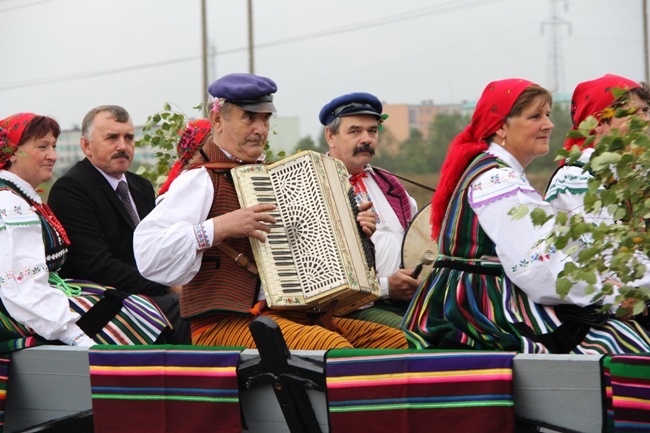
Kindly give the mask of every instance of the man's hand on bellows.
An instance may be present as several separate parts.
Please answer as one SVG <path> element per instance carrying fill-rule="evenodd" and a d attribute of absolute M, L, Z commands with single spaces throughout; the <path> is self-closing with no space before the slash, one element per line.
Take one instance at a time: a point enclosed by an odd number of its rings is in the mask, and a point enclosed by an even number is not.
<path fill-rule="evenodd" d="M 213 218 L 214 228 L 214 242 L 215 244 L 229 238 L 253 237 L 264 243 L 266 239 L 266 233 L 270 232 L 269 224 L 275 224 L 275 218 L 268 213 L 277 207 L 271 204 L 260 204 L 230 212 Z"/>
<path fill-rule="evenodd" d="M 377 217 L 374 211 L 370 210 L 373 204 L 372 202 L 364 202 L 359 205 L 359 213 L 357 216 L 357 221 L 360 225 L 363 231 L 367 238 L 371 238 L 376 230 L 376 219 Z"/>
<path fill-rule="evenodd" d="M 415 279 L 411 277 L 414 269 L 400 269 L 389 277 L 388 276 L 390 298 L 399 301 L 410 301 L 414 295 L 420 283 L 420 279 Z"/>

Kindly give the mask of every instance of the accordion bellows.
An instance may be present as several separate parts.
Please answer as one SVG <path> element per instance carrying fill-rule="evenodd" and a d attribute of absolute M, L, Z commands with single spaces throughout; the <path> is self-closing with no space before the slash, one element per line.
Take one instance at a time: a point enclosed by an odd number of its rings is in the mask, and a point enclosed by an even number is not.
<path fill-rule="evenodd" d="M 262 164 L 245 165 L 232 169 L 232 176 L 241 206 L 246 207 L 258 204 L 271 203 L 278 207 L 272 213 L 276 220 L 265 243 L 251 238 L 252 247 L 268 306 L 272 308 L 297 309 L 322 308 L 336 301 L 334 308 L 336 314 L 345 314 L 379 298 L 380 290 L 373 264 L 374 258 L 364 243 L 369 241 L 362 238 L 351 203 L 348 173 L 342 161 L 310 151 L 305 151 L 270 165 Z"/>

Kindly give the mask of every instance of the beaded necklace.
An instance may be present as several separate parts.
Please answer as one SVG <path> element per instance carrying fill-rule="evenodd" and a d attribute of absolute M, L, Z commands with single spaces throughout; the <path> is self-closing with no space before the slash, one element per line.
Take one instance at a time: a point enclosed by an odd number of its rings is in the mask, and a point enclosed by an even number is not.
<path fill-rule="evenodd" d="M 37 203 L 30 199 L 30 204 L 34 207 L 38 214 L 42 216 L 59 235 L 61 238 L 65 246 L 69 246 L 70 242 L 66 232 L 63 226 L 53 213 L 48 205 L 44 203 Z"/>

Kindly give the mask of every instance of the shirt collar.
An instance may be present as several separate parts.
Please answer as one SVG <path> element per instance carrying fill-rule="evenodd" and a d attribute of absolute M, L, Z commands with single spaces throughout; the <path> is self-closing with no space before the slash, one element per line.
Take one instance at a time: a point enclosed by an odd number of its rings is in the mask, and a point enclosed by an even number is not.
<path fill-rule="evenodd" d="M 114 177 L 109 175 L 94 165 L 93 165 L 104 177 L 109 183 L 114 190 L 116 190 L 118 185 L 120 181 L 124 181 L 128 184 L 125 174 L 121 174 L 123 175 L 118 179 Z"/>
<path fill-rule="evenodd" d="M 20 177 L 9 171 L 4 169 L 0 170 L 0 178 L 9 181 L 18 187 L 20 190 L 22 192 L 35 202 L 41 204 L 42 200 L 40 196 L 37 192 L 30 184 Z"/>
<path fill-rule="evenodd" d="M 235 161 L 241 164 L 250 164 L 246 162 L 235 157 L 227 151 L 222 147 L 217 145 L 222 152 L 231 160 Z M 260 156 L 255 162 L 256 163 L 262 163 L 265 161 L 266 157 L 266 153 L 263 152 Z"/>
<path fill-rule="evenodd" d="M 517 159 L 510 153 L 506 149 L 494 142 L 491 142 L 487 151 L 489 153 L 507 163 L 511 167 L 518 171 L 520 174 L 524 172 L 524 169 Z"/>

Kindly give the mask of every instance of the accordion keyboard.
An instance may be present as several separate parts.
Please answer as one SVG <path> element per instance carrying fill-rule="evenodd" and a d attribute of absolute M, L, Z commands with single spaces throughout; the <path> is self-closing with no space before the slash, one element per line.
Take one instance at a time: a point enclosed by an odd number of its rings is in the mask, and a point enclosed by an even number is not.
<path fill-rule="evenodd" d="M 281 215 L 277 209 L 268 213 L 275 218 L 276 223 L 270 225 L 271 232 L 267 234 L 267 240 L 264 244 L 260 244 L 260 251 L 263 261 L 273 266 L 263 266 L 268 278 L 275 283 L 270 285 L 280 287 L 283 294 L 289 295 L 302 292 L 296 265 L 290 249 L 287 233 Z M 259 173 L 243 181 L 244 190 L 250 188 L 254 193 L 248 197 L 255 197 L 256 204 L 273 204 L 277 206 L 277 201 L 268 174 Z"/>

